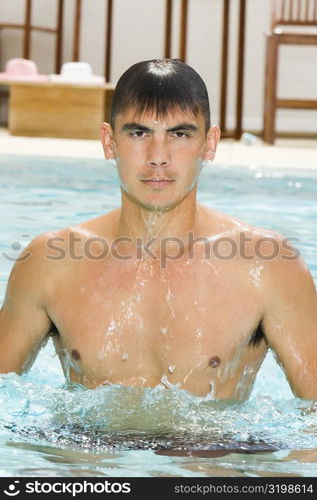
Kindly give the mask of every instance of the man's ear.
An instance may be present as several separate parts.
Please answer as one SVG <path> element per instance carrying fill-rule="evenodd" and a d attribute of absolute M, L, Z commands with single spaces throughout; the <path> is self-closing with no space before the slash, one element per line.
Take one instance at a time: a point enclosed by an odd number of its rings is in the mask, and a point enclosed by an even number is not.
<path fill-rule="evenodd" d="M 100 133 L 101 141 L 103 146 L 105 157 L 106 159 L 111 160 L 109 159 L 114 159 L 113 136 L 113 131 L 111 125 L 105 122 L 104 121 L 101 125 Z"/>
<path fill-rule="evenodd" d="M 206 161 L 213 161 L 220 138 L 221 133 L 219 127 L 217 126 L 212 126 L 208 129 L 207 136 L 207 140 L 206 149 L 204 157 L 205 162 Z"/>

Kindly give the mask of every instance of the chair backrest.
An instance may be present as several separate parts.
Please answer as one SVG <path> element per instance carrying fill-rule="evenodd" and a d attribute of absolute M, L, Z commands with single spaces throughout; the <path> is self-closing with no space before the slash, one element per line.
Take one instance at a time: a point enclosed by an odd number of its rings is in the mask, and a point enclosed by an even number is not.
<path fill-rule="evenodd" d="M 271 0 L 272 8 L 271 26 L 273 30 L 278 25 L 303 26 L 317 26 L 317 0 Z"/>

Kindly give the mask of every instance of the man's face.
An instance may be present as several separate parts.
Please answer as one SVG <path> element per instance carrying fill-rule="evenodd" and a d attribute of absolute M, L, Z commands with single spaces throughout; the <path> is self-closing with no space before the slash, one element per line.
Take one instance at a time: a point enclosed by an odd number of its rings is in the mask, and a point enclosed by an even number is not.
<path fill-rule="evenodd" d="M 167 209 L 176 206 L 191 192 L 195 189 L 204 159 L 212 159 L 207 155 L 210 148 L 210 134 L 212 135 L 212 129 L 206 134 L 204 117 L 201 113 L 195 117 L 192 113 L 180 110 L 176 110 L 162 118 L 158 118 L 155 112 L 151 112 L 140 115 L 133 108 L 117 114 L 113 133 L 112 150 L 115 158 L 123 192 L 132 200 L 145 207 L 152 209 Z"/>

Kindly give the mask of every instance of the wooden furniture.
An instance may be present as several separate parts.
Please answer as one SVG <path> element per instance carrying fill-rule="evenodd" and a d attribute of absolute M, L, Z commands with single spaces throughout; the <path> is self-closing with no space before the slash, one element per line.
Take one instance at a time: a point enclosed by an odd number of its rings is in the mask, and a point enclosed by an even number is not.
<path fill-rule="evenodd" d="M 181 0 L 181 5 L 180 26 L 180 44 L 179 57 L 182 61 L 186 62 L 187 38 L 187 34 L 188 12 L 188 0 Z"/>
<path fill-rule="evenodd" d="M 234 0 L 238 2 L 239 10 L 237 49 L 237 68 L 235 130 L 227 130 L 226 126 L 228 74 L 228 55 L 230 24 L 230 9 L 233 4 L 233 0 L 222 0 L 223 4 L 222 43 L 221 82 L 220 111 L 220 125 L 222 132 L 222 137 L 232 137 L 239 139 L 242 132 L 243 94 L 244 56 L 245 25 L 246 17 L 246 0 Z M 59 47 L 55 73 L 59 74 L 61 63 L 61 52 L 63 9 L 64 0 L 58 0 L 58 28 L 52 30 L 31 26 L 31 16 L 32 0 L 25 0 L 26 4 L 25 21 L 23 25 L 12 25 L 26 30 L 24 56 L 29 56 L 31 30 L 40 30 L 56 32 L 58 39 L 57 48 Z M 114 0 L 105 0 L 105 13 L 106 17 L 104 73 L 106 82 L 111 82 L 111 62 L 113 11 Z M 187 37 L 190 0 L 180 0 L 180 23 L 179 58 L 186 62 L 187 50 Z M 74 22 L 72 56 L 72 61 L 80 61 L 80 38 L 82 15 L 82 0 L 74 0 Z M 165 0 L 165 31 L 163 52 L 165 57 L 171 57 L 173 0 Z M 108 114 L 114 86 L 110 85 L 104 96 L 106 105 L 104 118 L 108 121 Z M 5 27 L 9 25 L 1 25 Z"/>
<path fill-rule="evenodd" d="M 233 137 L 239 141 L 242 132 L 243 98 L 244 74 L 244 57 L 245 35 L 246 13 L 246 0 L 239 0 L 238 36 L 237 45 L 237 72 L 236 95 L 236 121 L 234 131 L 227 130 L 226 122 L 227 100 L 228 64 L 229 30 L 230 8 L 232 4 L 231 0 L 223 0 L 222 40 L 221 79 L 220 86 L 221 90 L 220 103 L 220 126 L 222 133 L 222 137 Z M 187 47 L 187 30 L 188 18 L 189 0 L 181 0 L 180 11 L 180 28 L 179 51 L 179 58 L 186 63 Z M 172 5 L 173 0 L 166 0 L 165 19 L 165 43 L 164 56 L 169 58 L 171 53 Z"/>
<path fill-rule="evenodd" d="M 237 72 L 236 95 L 236 103 L 235 126 L 234 130 L 232 132 L 227 130 L 226 121 L 227 99 L 228 65 L 229 30 L 229 25 L 231 1 L 229 0 L 223 0 L 223 12 L 222 35 L 222 51 L 221 74 L 221 81 L 220 86 L 221 90 L 220 99 L 220 128 L 222 132 L 222 137 L 227 138 L 233 137 L 237 140 L 239 140 L 241 136 L 243 127 L 242 123 L 243 109 L 244 66 L 245 31 L 246 17 L 246 0 L 239 0 L 238 36 L 237 45 Z"/>
<path fill-rule="evenodd" d="M 223 0 L 222 46 L 221 81 L 220 114 L 220 127 L 222 131 L 222 137 L 233 137 L 239 141 L 242 131 L 243 97 L 244 73 L 244 56 L 245 34 L 246 12 L 246 0 L 237 0 L 239 4 L 238 36 L 237 45 L 237 72 L 236 95 L 236 121 L 234 130 L 227 130 L 226 122 L 227 102 L 228 63 L 229 29 L 230 8 L 233 2 L 230 0 Z M 111 64 L 113 9 L 113 0 L 106 0 L 106 6 L 105 54 L 104 72 L 106 82 L 111 82 Z M 180 5 L 179 58 L 186 63 L 187 51 L 187 30 L 188 20 L 189 0 L 181 0 Z M 165 0 L 165 22 L 164 45 L 164 57 L 171 58 L 173 0 Z M 73 42 L 73 53 L 72 60 L 76 61 L 80 60 L 80 35 L 81 13 L 82 0 L 76 0 L 75 5 L 75 16 Z"/>
<path fill-rule="evenodd" d="M 105 48 L 104 69 L 105 81 L 110 83 L 111 79 L 112 47 L 113 17 L 113 0 L 106 0 L 106 12 L 105 35 Z M 72 61 L 80 61 L 80 43 L 82 8 L 82 0 L 75 0 L 75 7 L 74 28 L 73 37 Z M 171 57 L 171 43 L 172 21 L 172 4 L 173 0 L 165 0 L 166 4 L 165 9 L 165 30 L 164 53 L 164 57 L 169 58 Z M 181 36 L 183 40 L 183 51 L 185 55 L 186 46 L 186 40 L 185 26 L 186 20 L 184 17 L 187 13 L 187 0 L 182 0 L 182 11 L 183 15 L 182 22 Z"/>
<path fill-rule="evenodd" d="M 111 112 L 112 100 L 115 89 L 115 85 L 111 83 L 106 83 L 104 89 L 104 116 L 103 121 L 110 123 L 111 119 Z"/>
<path fill-rule="evenodd" d="M 105 55 L 105 78 L 106 82 L 111 82 L 111 60 L 112 38 L 112 31 L 113 9 L 113 0 L 107 0 L 107 16 L 106 20 L 105 43 L 106 48 Z"/>
<path fill-rule="evenodd" d="M 276 133 L 275 129 L 276 113 L 277 109 L 281 108 L 302 109 L 317 109 L 317 100 L 282 98 L 277 97 L 278 66 L 279 56 L 279 48 L 281 44 L 294 45 L 317 45 L 317 33 L 308 32 L 310 27 L 317 27 L 317 0 L 275 0 L 272 4 L 272 21 L 271 30 L 267 35 L 266 69 L 265 80 L 263 138 L 265 142 L 272 144 L 274 143 Z M 285 26 L 306 28 L 306 31 L 285 31 Z"/>
<path fill-rule="evenodd" d="M 104 67 L 105 81 L 108 82 L 111 80 L 111 61 L 112 39 L 113 8 L 113 0 L 106 0 L 107 4 L 106 11 L 106 18 L 105 41 L 105 54 Z M 80 43 L 81 29 L 82 7 L 82 0 L 75 0 L 75 6 L 74 25 L 73 38 L 72 61 L 76 62 L 80 60 Z"/>
<path fill-rule="evenodd" d="M 23 59 L 30 59 L 31 47 L 31 37 L 32 31 L 42 32 L 55 35 L 56 36 L 55 55 L 54 67 L 56 73 L 59 73 L 62 60 L 62 45 L 63 23 L 63 12 L 64 0 L 57 0 L 57 15 L 56 26 L 52 28 L 32 25 L 32 0 L 25 0 L 25 10 L 24 21 L 22 24 L 0 23 L 0 29 L 20 29 L 24 31 L 23 42 Z"/>
<path fill-rule="evenodd" d="M 171 56 L 171 45 L 172 37 L 171 39 L 172 31 L 172 1 L 174 0 L 165 0 L 165 29 L 164 50 L 164 57 L 166 58 L 170 58 Z"/>
<path fill-rule="evenodd" d="M 12 135 L 88 139 L 98 139 L 101 122 L 109 119 L 110 111 L 109 105 L 114 91 L 114 86 L 110 84 L 101 87 L 85 85 L 42 83 L 10 83 L 9 115 L 8 119 L 9 131 Z"/>

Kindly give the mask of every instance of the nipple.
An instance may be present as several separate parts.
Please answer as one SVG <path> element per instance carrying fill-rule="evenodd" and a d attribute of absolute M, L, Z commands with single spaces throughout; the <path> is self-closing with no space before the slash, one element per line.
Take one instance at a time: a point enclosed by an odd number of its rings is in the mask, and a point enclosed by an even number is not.
<path fill-rule="evenodd" d="M 78 351 L 74 349 L 75 350 L 72 350 L 71 354 L 74 360 L 78 361 L 79 359 L 80 361 L 80 355 Z"/>
<path fill-rule="evenodd" d="M 213 368 L 215 368 L 219 366 L 221 362 L 220 358 L 217 356 L 212 357 L 209 361 L 209 366 Z"/>

